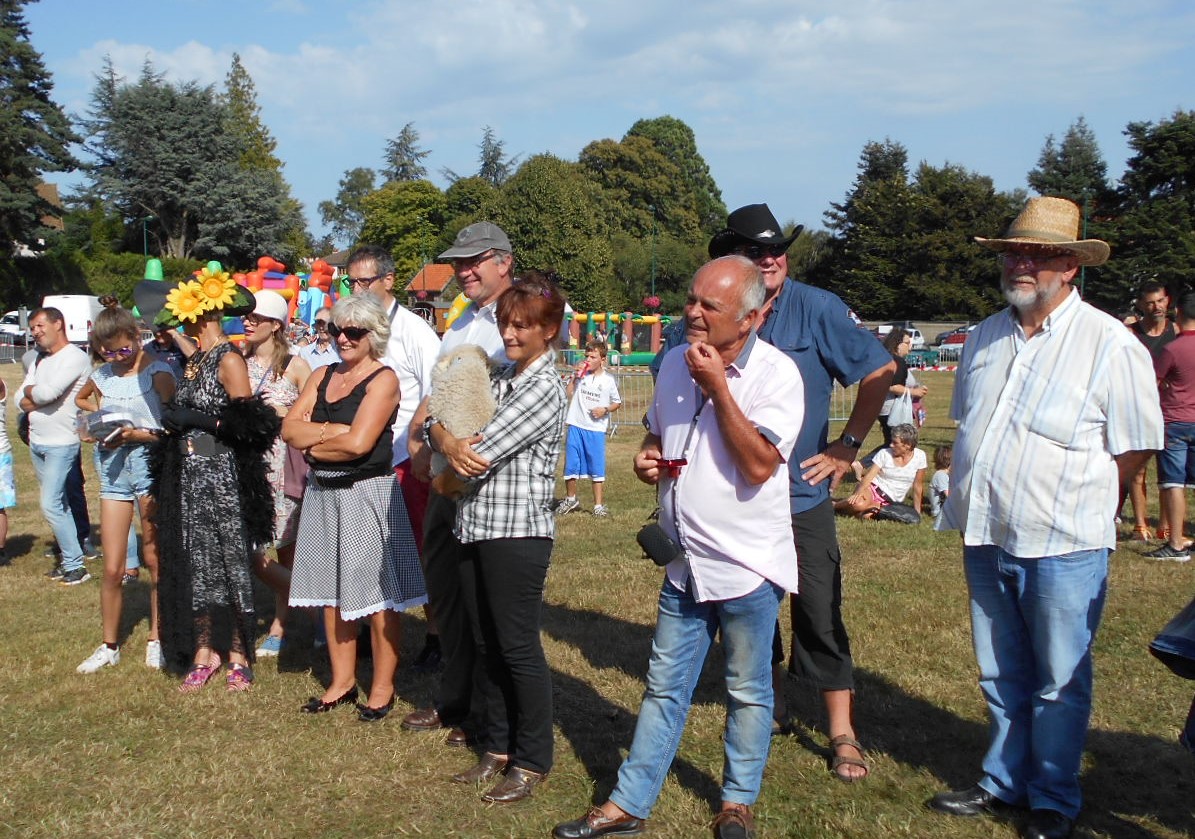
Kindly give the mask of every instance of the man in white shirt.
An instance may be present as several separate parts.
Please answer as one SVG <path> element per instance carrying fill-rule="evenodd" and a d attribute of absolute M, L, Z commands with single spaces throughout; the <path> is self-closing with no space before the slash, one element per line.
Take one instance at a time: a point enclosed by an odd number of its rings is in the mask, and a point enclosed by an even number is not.
<path fill-rule="evenodd" d="M 750 808 L 758 796 L 770 744 L 772 715 L 771 639 L 784 592 L 797 590 L 797 560 L 788 508 L 788 460 L 804 419 L 803 381 L 795 364 L 782 352 L 757 338 L 754 327 L 766 293 L 763 276 L 751 259 L 728 255 L 705 264 L 694 277 L 685 308 L 687 347 L 677 346 L 664 358 L 646 420 L 649 430 L 634 464 L 638 478 L 660 488 L 660 526 L 672 542 L 668 556 L 652 556 L 666 565 L 646 689 L 631 747 L 609 799 L 577 820 L 558 824 L 552 834 L 559 839 L 640 833 L 656 801 L 681 738 L 695 684 L 716 630 L 720 630 L 726 652 L 726 685 L 729 696 L 721 809 L 714 821 L 715 839 L 753 835 L 754 823 Z"/>
<path fill-rule="evenodd" d="M 960 424 L 953 450 L 951 486 L 939 528 L 962 531 L 976 657 L 991 722 L 991 739 L 979 782 L 969 789 L 937 794 L 928 806 L 955 816 L 1000 815 L 1029 808 L 1022 835 L 1028 839 L 1067 839 L 1081 807 L 1079 772 L 1092 698 L 1092 648 L 1106 593 L 1108 554 L 1117 544 L 1114 520 L 1121 489 L 1153 451 L 1163 446 L 1162 419 L 1148 351 L 1120 322 L 1084 302 L 1071 284 L 1082 265 L 1102 265 L 1110 247 L 1101 240 L 1078 240 L 1080 213 L 1077 205 L 1063 198 L 1031 198 L 1002 239 L 976 239 L 1001 255 L 1001 287 L 1011 307 L 984 320 L 967 338 L 956 376 L 951 415 Z"/>
<path fill-rule="evenodd" d="M 340 361 L 339 353 L 328 331 L 328 325 L 330 321 L 331 309 L 323 308 L 316 313 L 313 319 L 314 340 L 301 348 L 298 353 L 300 357 L 307 361 L 313 371 L 321 367 L 333 365 Z M 383 300 L 383 304 L 389 308 L 390 301 Z"/>
<path fill-rule="evenodd" d="M 35 310 L 29 321 L 30 333 L 44 354 L 27 375 L 21 388 L 19 406 L 29 416 L 31 460 L 41 488 L 40 499 L 41 510 L 53 532 L 61 553 L 61 576 L 58 581 L 65 585 L 78 585 L 91 577 L 83 564 L 83 555 L 74 519 L 68 502 L 66 485 L 70 471 L 80 452 L 80 443 L 75 425 L 76 408 L 74 398 L 92 368 L 87 354 L 67 341 L 63 314 L 58 309 L 52 307 Z"/>
<path fill-rule="evenodd" d="M 392 465 L 401 488 L 418 550 L 422 555 L 424 522 L 428 499 L 428 484 L 416 478 L 412 471 L 408 446 L 408 428 L 417 408 L 430 391 L 432 369 L 440 349 L 440 342 L 430 324 L 400 304 L 392 291 L 395 280 L 394 258 L 383 248 L 367 244 L 358 247 L 350 254 L 346 266 L 351 294 L 373 293 L 387 311 L 390 324 L 390 337 L 382 361 L 397 374 L 399 380 L 400 402 L 393 427 L 393 446 Z M 434 610 L 430 603 L 424 610 L 429 624 L 424 648 L 413 663 L 418 669 L 433 669 L 440 661 L 439 639 L 435 631 Z"/>
<path fill-rule="evenodd" d="M 473 639 L 472 622 L 477 620 L 477 606 L 471 591 L 462 586 L 460 568 L 464 551 L 453 533 L 457 508 L 455 500 L 432 492 L 428 500 L 425 524 L 423 558 L 429 601 L 440 635 L 444 664 L 439 695 L 433 707 L 418 709 L 403 717 L 403 729 L 421 731 L 449 728 L 448 745 L 467 746 L 476 732 L 466 732 L 466 727 L 477 729 L 481 722 L 473 701 L 485 693 L 478 688 L 488 677 Z M 452 246 L 437 258 L 451 260 L 458 284 L 470 303 L 444 334 L 438 351 L 443 355 L 466 343 L 481 346 L 494 363 L 506 363 L 505 347 L 496 322 L 497 299 L 513 282 L 514 258 L 510 242 L 504 231 L 493 223 L 483 221 L 466 226 L 457 235 Z M 412 473 L 423 481 L 430 481 L 431 450 L 425 440 L 424 422 L 428 416 L 425 397 L 411 422 L 409 440 Z"/>

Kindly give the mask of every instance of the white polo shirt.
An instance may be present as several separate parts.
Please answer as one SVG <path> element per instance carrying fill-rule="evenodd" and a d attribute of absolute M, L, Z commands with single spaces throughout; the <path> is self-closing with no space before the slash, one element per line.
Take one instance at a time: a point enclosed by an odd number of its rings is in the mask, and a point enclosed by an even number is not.
<path fill-rule="evenodd" d="M 804 419 L 803 383 L 797 367 L 785 354 L 757 338 L 753 332 L 736 361 L 725 370 L 732 396 L 748 419 L 782 456 L 772 475 L 761 485 L 751 485 L 738 471 L 718 427 L 715 409 L 691 378 L 684 357 L 687 345 L 678 346 L 664 357 L 646 422 L 651 433 L 661 437 L 664 457 L 688 459 L 677 478 L 665 477 L 660 480 L 660 524 L 684 549 L 685 557 L 674 561 L 665 569 L 671 584 L 684 591 L 691 574 L 696 601 L 733 599 L 752 592 L 766 578 L 789 592 L 797 591 L 797 557 L 789 516 L 787 462 Z"/>
<path fill-rule="evenodd" d="M 453 322 L 443 336 L 439 350 L 440 354 L 446 354 L 457 347 L 466 344 L 474 344 L 482 347 L 493 362 L 500 364 L 508 363 L 504 344 L 499 331 L 496 319 L 496 310 L 497 298 L 485 306 L 480 308 L 471 302 Z"/>

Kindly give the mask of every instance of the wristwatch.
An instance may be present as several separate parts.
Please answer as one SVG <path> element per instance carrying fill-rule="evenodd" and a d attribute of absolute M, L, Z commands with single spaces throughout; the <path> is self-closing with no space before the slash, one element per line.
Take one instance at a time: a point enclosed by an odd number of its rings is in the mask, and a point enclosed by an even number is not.
<path fill-rule="evenodd" d="M 845 447 L 857 450 L 861 448 L 864 441 L 844 432 L 841 436 L 839 440 Z"/>

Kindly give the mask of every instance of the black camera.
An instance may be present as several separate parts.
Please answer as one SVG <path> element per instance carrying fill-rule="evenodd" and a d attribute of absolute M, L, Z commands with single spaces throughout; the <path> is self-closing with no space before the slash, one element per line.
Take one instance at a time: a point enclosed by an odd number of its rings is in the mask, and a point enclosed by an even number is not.
<path fill-rule="evenodd" d="M 636 539 L 646 556 L 652 560 L 656 565 L 663 567 L 669 564 L 674 560 L 683 556 L 683 550 L 667 533 L 658 523 L 653 522 L 646 525 L 638 532 Z"/>

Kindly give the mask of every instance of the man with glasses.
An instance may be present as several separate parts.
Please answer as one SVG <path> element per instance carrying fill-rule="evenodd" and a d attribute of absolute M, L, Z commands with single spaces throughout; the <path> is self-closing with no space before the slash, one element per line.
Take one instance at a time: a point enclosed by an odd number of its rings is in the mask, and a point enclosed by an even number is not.
<path fill-rule="evenodd" d="M 50 576 L 65 585 L 76 585 L 91 579 L 83 563 L 83 551 L 67 497 L 67 480 L 80 454 L 80 443 L 75 424 L 76 408 L 74 398 L 92 369 L 87 354 L 67 341 L 63 314 L 56 307 L 37 309 L 29 319 L 30 332 L 42 355 L 27 374 L 20 391 L 19 408 L 29 416 L 29 440 L 32 463 L 41 488 L 40 501 L 41 510 L 52 530 L 61 553 L 61 560 Z"/>
<path fill-rule="evenodd" d="M 382 361 L 397 373 L 400 390 L 400 402 L 393 427 L 393 448 L 392 465 L 399 482 L 418 548 L 422 552 L 423 521 L 428 499 L 428 485 L 412 473 L 408 443 L 408 428 L 418 406 L 430 390 L 431 374 L 440 346 L 436 333 L 426 321 L 400 304 L 392 292 L 395 280 L 394 259 L 385 249 L 375 245 L 358 246 L 349 256 L 346 267 L 351 295 L 373 294 L 387 311 L 390 324 L 390 336 Z M 434 632 L 434 622 L 430 609 L 425 609 L 429 630 L 424 646 L 413 664 L 418 670 L 432 670 L 440 663 L 439 637 Z M 326 320 L 325 329 L 332 338 L 332 324 Z"/>
<path fill-rule="evenodd" d="M 444 659 L 440 693 L 433 707 L 416 710 L 403 718 L 403 729 L 422 731 L 449 728 L 448 745 L 467 746 L 473 739 L 465 728 L 478 728 L 480 715 L 472 702 L 486 693 L 480 687 L 487 677 L 470 628 L 476 617 L 476 605 L 467 589 L 462 587 L 460 565 L 464 549 L 453 534 L 457 502 L 432 491 L 427 507 L 422 555 L 429 599 L 439 631 Z M 458 233 L 452 246 L 437 257 L 442 260 L 451 260 L 459 287 L 470 303 L 445 332 L 439 351 L 443 355 L 466 343 L 481 346 L 494 363 L 506 363 L 505 347 L 496 320 L 496 300 L 513 282 L 514 259 L 509 239 L 501 227 L 483 220 L 467 226 Z M 413 472 L 424 481 L 430 480 L 431 448 L 426 444 L 424 424 L 428 417 L 425 398 L 415 415 L 410 431 Z"/>
<path fill-rule="evenodd" d="M 1001 288 L 1010 307 L 981 322 L 967 338 L 956 375 L 951 414 L 960 425 L 953 449 L 951 488 L 938 529 L 962 531 L 964 568 L 969 591 L 974 649 L 990 719 L 990 743 L 977 785 L 965 790 L 940 793 L 927 802 L 932 809 L 955 816 L 1008 815 L 1029 809 L 1021 834 L 1029 839 L 1069 838 L 1081 805 L 1079 774 L 1092 699 L 1092 648 L 1105 597 L 1109 551 L 1116 545 L 1115 511 L 1120 490 L 1163 439 L 1162 418 L 1149 353 L 1120 322 L 1081 300 L 1071 285 L 1081 266 L 1103 264 L 1110 247 L 1099 239 L 1079 240 L 1080 210 L 1064 198 L 1031 198 L 1002 238 L 975 240 L 1000 254 Z"/>
<path fill-rule="evenodd" d="M 819 687 L 826 708 L 832 756 L 829 766 L 836 777 L 849 783 L 863 778 L 869 773 L 853 724 L 853 668 L 848 635 L 841 615 L 841 557 L 837 541 L 831 493 L 850 468 L 883 403 L 896 366 L 891 357 L 836 295 L 788 278 L 787 249 L 803 229 L 798 226 L 787 236 L 766 204 L 752 204 L 729 214 L 726 228 L 713 237 L 708 247 L 711 259 L 735 253 L 753 260 L 763 275 L 767 296 L 759 323 L 759 337 L 784 352 L 797 364 L 803 381 L 805 419 L 789 462 L 789 506 L 793 536 L 798 548 L 798 593 L 791 596 L 793 651 L 789 669 Z M 857 398 L 839 437 L 828 441 L 831 398 L 835 381 L 844 386 L 858 383 Z M 774 636 L 774 717 L 780 725 L 785 719 L 783 652 L 779 623 Z"/>
<path fill-rule="evenodd" d="M 313 371 L 322 367 L 339 363 L 339 353 L 328 329 L 330 322 L 331 312 L 330 308 L 322 308 L 315 315 L 313 319 L 313 327 L 316 339 L 300 349 L 298 355 L 307 361 Z"/>

